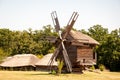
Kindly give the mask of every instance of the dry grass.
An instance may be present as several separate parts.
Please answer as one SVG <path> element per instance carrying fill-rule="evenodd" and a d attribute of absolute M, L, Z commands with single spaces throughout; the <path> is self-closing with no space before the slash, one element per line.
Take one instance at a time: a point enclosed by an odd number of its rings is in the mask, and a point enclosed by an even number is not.
<path fill-rule="evenodd" d="M 120 80 L 120 72 L 102 72 L 98 73 L 85 71 L 83 74 L 73 73 L 75 74 L 62 74 L 59 76 L 50 74 L 47 72 L 32 71 L 0 71 L 0 80 Z"/>

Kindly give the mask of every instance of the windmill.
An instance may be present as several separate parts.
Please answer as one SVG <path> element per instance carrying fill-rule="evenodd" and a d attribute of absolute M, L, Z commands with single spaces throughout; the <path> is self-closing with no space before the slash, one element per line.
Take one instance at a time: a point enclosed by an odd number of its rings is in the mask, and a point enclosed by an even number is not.
<path fill-rule="evenodd" d="M 58 34 L 60 41 L 54 53 L 49 62 L 51 68 L 54 60 L 55 59 L 57 59 L 55 58 L 59 55 L 57 54 L 63 55 L 65 64 L 66 66 L 67 72 L 72 72 L 72 67 L 71 62 L 68 55 L 65 44 L 63 43 L 67 42 L 67 39 L 66 39 L 73 26 L 77 19 L 79 15 L 77 12 L 73 12 L 73 13 L 69 21 L 68 22 L 67 26 L 66 27 L 63 31 L 61 31 L 59 22 L 56 11 L 55 11 L 51 13 L 52 21 L 53 19 L 53 24 L 55 28 L 55 29 Z M 62 50 L 62 54 L 61 52 Z"/>

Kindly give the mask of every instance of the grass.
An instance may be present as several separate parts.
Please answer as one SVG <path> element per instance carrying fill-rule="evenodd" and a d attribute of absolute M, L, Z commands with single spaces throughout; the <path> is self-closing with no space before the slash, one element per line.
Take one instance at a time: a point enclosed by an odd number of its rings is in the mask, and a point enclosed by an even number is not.
<path fill-rule="evenodd" d="M 83 74 L 76 73 L 68 74 L 61 74 L 60 76 L 49 74 L 48 72 L 34 71 L 0 71 L 0 80 L 120 80 L 120 72 L 102 72 L 98 73 L 85 71 Z"/>

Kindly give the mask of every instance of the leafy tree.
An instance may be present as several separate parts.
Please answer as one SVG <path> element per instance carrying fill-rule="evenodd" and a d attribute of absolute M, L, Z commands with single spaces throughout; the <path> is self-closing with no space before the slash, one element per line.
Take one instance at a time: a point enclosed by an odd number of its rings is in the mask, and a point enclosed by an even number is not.
<path fill-rule="evenodd" d="M 89 35 L 95 39 L 99 42 L 100 42 L 100 45 L 96 47 L 96 51 L 98 55 L 97 54 L 98 58 L 98 65 L 101 64 L 103 64 L 112 71 L 113 69 L 113 71 L 118 70 L 120 70 L 118 67 L 120 67 L 119 65 L 120 65 L 120 45 L 119 47 L 120 43 L 120 39 L 118 33 L 119 35 L 119 30 L 116 30 L 118 29 L 112 31 L 109 35 L 108 30 L 109 29 L 104 28 L 100 25 L 95 25 L 89 29 L 88 30 L 88 35 Z"/>
<path fill-rule="evenodd" d="M 6 54 L 10 54 L 11 48 L 10 48 L 12 37 L 11 33 L 13 32 L 8 29 L 0 29 L 0 49 L 1 47 Z"/>
<path fill-rule="evenodd" d="M 8 54 L 4 52 L 4 50 L 0 48 L 0 64 L 2 62 L 4 58 L 8 56 Z"/>
<path fill-rule="evenodd" d="M 48 41 L 46 37 L 49 36 L 56 36 L 56 33 L 51 31 L 53 31 L 53 28 L 49 25 L 45 26 L 44 26 L 42 30 L 38 30 L 32 31 L 32 30 L 30 27 L 28 31 L 11 31 L 8 29 L 0 29 L 0 48 L 2 48 L 7 54 L 9 53 L 10 55 L 21 54 L 31 54 L 29 53 L 41 55 L 43 54 L 44 55 L 48 53 L 52 53 L 54 50 L 54 48 L 52 44 Z"/>
<path fill-rule="evenodd" d="M 104 28 L 100 25 L 94 25 L 94 26 L 89 28 L 88 31 L 88 35 L 89 35 L 93 38 L 101 43 L 103 43 L 105 41 L 108 34 L 108 29 L 106 28 Z"/>
<path fill-rule="evenodd" d="M 111 71 L 115 71 L 120 70 L 119 68 L 120 66 L 120 45 L 119 47 L 120 43 L 120 39 L 118 34 L 119 32 L 119 30 L 115 29 L 117 30 L 113 30 L 110 34 L 110 35 L 107 40 L 106 42 L 107 46 L 106 44 L 107 52 L 105 53 L 109 55 L 109 57 L 107 61 L 109 67 Z M 106 58 L 108 57 L 107 55 Z"/>

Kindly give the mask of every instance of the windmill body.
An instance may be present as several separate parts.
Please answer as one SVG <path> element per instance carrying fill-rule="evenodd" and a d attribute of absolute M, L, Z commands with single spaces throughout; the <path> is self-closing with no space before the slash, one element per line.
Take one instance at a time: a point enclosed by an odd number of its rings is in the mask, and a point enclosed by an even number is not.
<path fill-rule="evenodd" d="M 85 65 L 86 66 L 95 65 L 96 63 L 96 53 L 93 52 L 94 47 L 99 44 L 97 41 L 90 37 L 80 32 L 74 31 L 73 32 L 72 28 L 75 22 L 79 15 L 77 12 L 73 12 L 73 13 L 66 27 L 61 33 L 60 28 L 60 27 L 58 19 L 56 12 L 52 12 L 51 14 L 54 26 L 55 26 L 56 32 L 57 32 L 59 36 L 54 43 L 56 47 L 56 49 L 54 53 L 49 62 L 50 66 L 51 69 L 53 61 L 54 59 L 58 60 L 57 59 L 63 60 L 65 64 L 64 66 L 64 70 L 68 72 L 79 71 L 81 71 Z"/>

